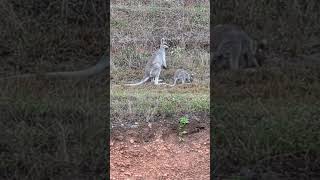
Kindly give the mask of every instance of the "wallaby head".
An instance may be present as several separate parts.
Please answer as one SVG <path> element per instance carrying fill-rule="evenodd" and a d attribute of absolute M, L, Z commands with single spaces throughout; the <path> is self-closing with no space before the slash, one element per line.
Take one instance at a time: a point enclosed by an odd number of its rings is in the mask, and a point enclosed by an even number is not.
<path fill-rule="evenodd" d="M 165 49 L 168 49 L 169 47 L 167 43 L 166 42 L 165 38 L 163 38 L 161 39 L 160 48 L 163 52 L 164 53 L 165 53 Z M 162 67 L 165 69 L 167 69 L 166 60 L 165 58 L 162 58 Z"/>
<path fill-rule="evenodd" d="M 161 39 L 160 48 L 164 48 L 165 49 L 169 48 L 169 47 L 165 39 L 166 38 L 163 38 Z"/>
<path fill-rule="evenodd" d="M 194 74 L 192 73 L 190 73 L 190 75 L 189 79 L 190 83 L 193 82 Z"/>
<path fill-rule="evenodd" d="M 224 52 L 216 52 L 213 57 L 213 65 L 215 70 L 217 71 L 229 68 L 229 60 L 231 57 L 231 53 L 230 51 L 226 51 Z"/>
<path fill-rule="evenodd" d="M 218 71 L 226 69 L 230 69 L 237 70 L 239 67 L 240 60 L 242 51 L 241 46 L 241 41 L 234 37 L 232 39 L 231 37 L 223 40 L 219 45 L 217 49 L 214 54 L 214 62 L 213 60 L 214 66 L 216 71 Z"/>

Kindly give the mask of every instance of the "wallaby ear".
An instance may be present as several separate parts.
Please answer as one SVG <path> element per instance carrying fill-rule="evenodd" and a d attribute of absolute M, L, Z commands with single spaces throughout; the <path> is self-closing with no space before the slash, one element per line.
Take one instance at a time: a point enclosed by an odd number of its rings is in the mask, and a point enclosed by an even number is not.
<path fill-rule="evenodd" d="M 165 38 L 161 38 L 161 44 L 164 44 L 165 42 Z"/>
<path fill-rule="evenodd" d="M 165 38 L 162 38 L 161 41 L 161 45 L 165 48 L 169 48 L 169 46 L 166 41 Z"/>

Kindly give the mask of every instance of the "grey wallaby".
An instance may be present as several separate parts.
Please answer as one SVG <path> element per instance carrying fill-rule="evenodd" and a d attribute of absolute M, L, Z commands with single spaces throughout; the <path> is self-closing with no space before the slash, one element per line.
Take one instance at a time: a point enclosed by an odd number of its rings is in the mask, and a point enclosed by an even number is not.
<path fill-rule="evenodd" d="M 173 86 L 172 87 L 176 85 L 177 81 L 181 81 L 182 85 L 183 84 L 187 82 L 191 83 L 193 80 L 193 74 L 183 69 L 177 69 L 175 72 L 173 79 L 174 79 L 174 83 L 171 85 L 169 86 Z"/>
<path fill-rule="evenodd" d="M 257 49 L 257 42 L 250 38 L 247 33 L 246 33 L 239 27 L 235 25 L 227 24 L 218 25 L 213 28 L 213 46 L 214 52 L 213 61 L 215 69 L 219 70 L 222 69 L 229 69 L 236 70 L 245 68 L 258 67 L 260 66 L 255 56 Z"/>
<path fill-rule="evenodd" d="M 160 47 L 153 55 L 149 60 L 146 65 L 145 68 L 144 75 L 143 79 L 139 82 L 134 84 L 126 84 L 124 85 L 131 86 L 135 86 L 140 85 L 146 82 L 150 79 L 154 82 L 155 85 L 164 84 L 166 83 L 159 83 L 159 78 L 162 68 L 167 68 L 165 55 L 166 57 L 165 49 L 169 48 L 167 44 L 166 43 L 164 38 L 161 39 Z"/>

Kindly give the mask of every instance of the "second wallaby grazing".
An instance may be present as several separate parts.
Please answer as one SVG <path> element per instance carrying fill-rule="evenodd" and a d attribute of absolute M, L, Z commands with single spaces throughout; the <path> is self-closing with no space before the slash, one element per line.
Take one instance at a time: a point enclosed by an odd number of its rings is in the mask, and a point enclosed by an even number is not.
<path fill-rule="evenodd" d="M 235 25 L 227 24 L 222 25 L 218 25 L 213 28 L 213 45 L 214 53 L 213 60 L 214 68 L 217 70 L 226 69 L 230 69 L 235 70 L 247 68 L 258 67 L 260 66 L 255 56 L 257 49 L 257 43 L 252 39 L 239 27 Z"/>
<path fill-rule="evenodd" d="M 182 85 L 183 84 L 187 82 L 191 83 L 193 80 L 193 74 L 183 69 L 178 69 L 175 71 L 174 78 L 173 76 L 174 83 L 171 85 L 169 86 L 175 86 L 177 82 L 177 81 L 181 81 Z"/>

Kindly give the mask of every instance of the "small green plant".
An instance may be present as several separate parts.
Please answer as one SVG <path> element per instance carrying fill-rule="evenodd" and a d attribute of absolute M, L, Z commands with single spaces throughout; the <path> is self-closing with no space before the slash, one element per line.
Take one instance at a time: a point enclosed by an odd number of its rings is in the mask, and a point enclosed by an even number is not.
<path fill-rule="evenodd" d="M 185 117 L 181 117 L 179 121 L 179 130 L 178 128 L 179 132 L 178 133 L 179 137 L 179 141 L 184 141 L 183 136 L 183 135 L 187 134 L 187 131 L 185 129 L 187 124 L 189 124 L 189 120 L 188 118 L 184 116 Z"/>

